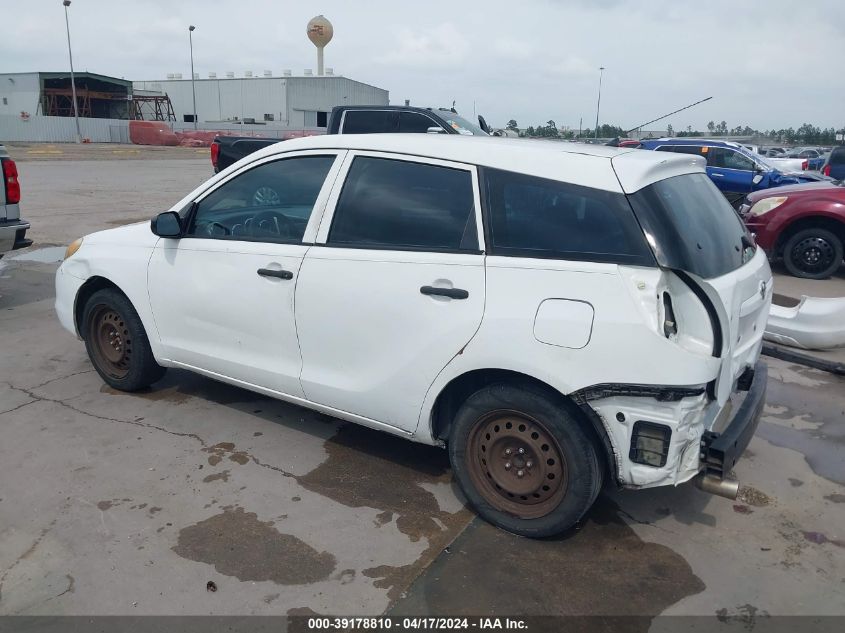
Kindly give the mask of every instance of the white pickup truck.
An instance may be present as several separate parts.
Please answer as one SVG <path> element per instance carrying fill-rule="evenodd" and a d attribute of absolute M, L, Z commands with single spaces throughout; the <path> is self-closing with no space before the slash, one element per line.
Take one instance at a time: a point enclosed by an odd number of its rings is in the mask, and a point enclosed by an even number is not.
<path fill-rule="evenodd" d="M 26 231 L 30 228 L 29 223 L 21 220 L 19 207 L 20 195 L 20 187 L 16 164 L 10 157 L 4 146 L 0 143 L 0 172 L 2 172 L 3 183 L 0 187 L 0 258 L 7 252 L 31 245 L 32 241 L 25 238 Z"/>
<path fill-rule="evenodd" d="M 764 152 L 761 150 L 760 146 L 744 144 L 744 147 L 761 156 L 763 161 L 775 168 L 783 173 L 792 173 L 806 171 L 809 166 L 809 160 L 800 158 L 785 158 L 787 157 L 778 158 L 765 156 Z"/>

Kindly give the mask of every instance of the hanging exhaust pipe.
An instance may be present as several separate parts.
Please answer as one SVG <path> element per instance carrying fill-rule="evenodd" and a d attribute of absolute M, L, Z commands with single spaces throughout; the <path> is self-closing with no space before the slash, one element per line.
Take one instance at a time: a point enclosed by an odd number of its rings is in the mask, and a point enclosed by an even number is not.
<path fill-rule="evenodd" d="M 708 475 L 704 473 L 701 473 L 694 478 L 694 483 L 696 487 L 705 492 L 733 500 L 737 498 L 739 487 L 739 481 L 731 478 L 721 479 L 712 475 Z"/>

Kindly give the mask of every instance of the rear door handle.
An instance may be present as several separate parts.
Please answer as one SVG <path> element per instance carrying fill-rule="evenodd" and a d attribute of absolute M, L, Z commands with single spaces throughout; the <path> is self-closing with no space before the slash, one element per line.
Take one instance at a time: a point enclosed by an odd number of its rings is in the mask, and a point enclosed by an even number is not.
<path fill-rule="evenodd" d="M 429 286 L 422 286 L 420 289 L 421 294 L 443 296 L 460 300 L 467 299 L 469 295 L 467 290 L 456 288 L 444 288 Z"/>
<path fill-rule="evenodd" d="M 713 173 L 711 175 L 714 177 L 724 178 L 724 174 L 720 173 Z"/>
<path fill-rule="evenodd" d="M 290 271 L 282 270 L 278 270 L 263 268 L 257 269 L 257 274 L 262 276 L 269 277 L 273 277 L 287 280 L 291 280 L 293 277 L 293 273 Z"/>

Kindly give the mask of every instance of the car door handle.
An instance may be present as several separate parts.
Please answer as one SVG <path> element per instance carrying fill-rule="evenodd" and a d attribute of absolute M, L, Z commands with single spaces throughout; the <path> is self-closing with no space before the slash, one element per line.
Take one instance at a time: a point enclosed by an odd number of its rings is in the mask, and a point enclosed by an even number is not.
<path fill-rule="evenodd" d="M 456 288 L 444 288 L 429 286 L 422 286 L 420 289 L 421 294 L 443 296 L 460 300 L 467 299 L 469 295 L 467 290 Z"/>
<path fill-rule="evenodd" d="M 724 177 L 724 174 L 718 173 L 712 173 L 711 175 L 714 177 L 720 177 L 720 178 Z"/>
<path fill-rule="evenodd" d="M 257 274 L 262 276 L 269 277 L 273 277 L 287 280 L 291 280 L 293 277 L 293 273 L 290 271 L 282 270 L 278 270 L 263 268 L 257 269 Z"/>

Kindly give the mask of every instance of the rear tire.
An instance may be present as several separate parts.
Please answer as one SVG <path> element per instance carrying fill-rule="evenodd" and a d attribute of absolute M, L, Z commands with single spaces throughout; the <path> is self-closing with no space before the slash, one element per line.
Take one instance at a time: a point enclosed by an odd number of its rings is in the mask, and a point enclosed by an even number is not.
<path fill-rule="evenodd" d="M 593 503 L 601 488 L 603 475 L 595 444 L 577 416 L 569 411 L 562 397 L 532 384 L 518 385 L 504 383 L 487 386 L 469 396 L 458 411 L 451 429 L 448 450 L 454 474 L 471 505 L 482 518 L 507 531 L 526 537 L 547 537 L 569 529 L 583 516 Z"/>
<path fill-rule="evenodd" d="M 808 228 L 800 231 L 788 239 L 784 247 L 783 258 L 785 266 L 792 275 L 800 278 L 813 279 L 825 279 L 838 271 L 843 261 L 843 247 L 842 240 L 835 234 L 827 229 L 819 228 Z"/>
<path fill-rule="evenodd" d="M 157 364 L 154 358 L 141 320 L 131 303 L 124 295 L 115 289 L 104 289 L 96 292 L 89 298 L 84 308 L 81 330 L 88 354 L 95 368 L 104 381 L 115 389 L 130 392 L 146 388 L 163 377 L 167 369 Z"/>

